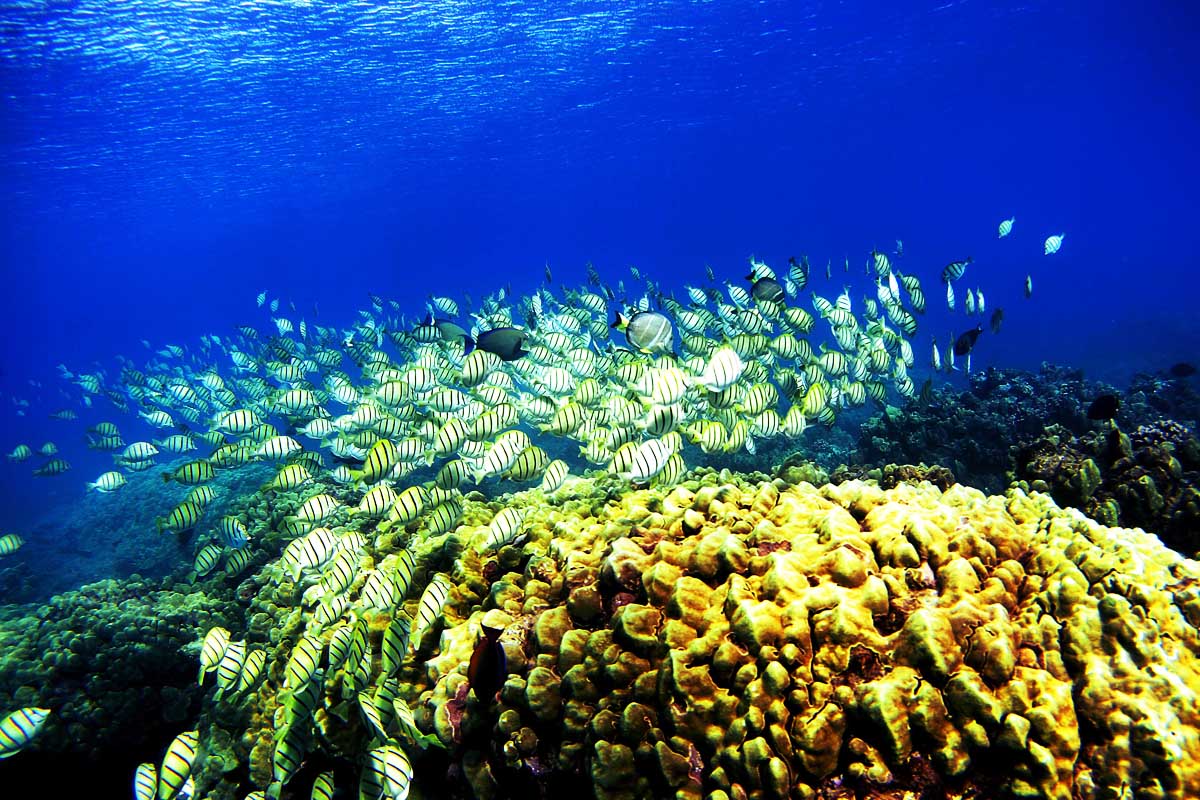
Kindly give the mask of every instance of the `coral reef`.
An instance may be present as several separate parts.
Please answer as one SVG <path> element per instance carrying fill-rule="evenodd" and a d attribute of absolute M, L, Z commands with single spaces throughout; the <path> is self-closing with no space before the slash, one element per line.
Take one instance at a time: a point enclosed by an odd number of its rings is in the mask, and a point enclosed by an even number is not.
<path fill-rule="evenodd" d="M 1160 421 L 1140 426 L 1126 434 L 1117 428 L 1075 436 L 1059 428 L 1048 429 L 1044 434 L 1013 449 L 1014 477 L 1022 487 L 1050 492 L 1059 503 L 1076 507 L 1107 524 L 1141 528 L 1159 535 L 1165 544 L 1189 556 L 1200 552 L 1200 442 L 1183 426 L 1173 421 Z"/>
<path fill-rule="evenodd" d="M 1141 532 L 1104 527 L 1040 494 L 1017 490 L 992 498 L 966 487 L 899 482 L 891 489 L 856 480 L 821 487 L 702 470 L 676 488 L 630 491 L 616 479 L 571 479 L 550 503 L 540 490 L 494 499 L 468 493 L 458 526 L 438 536 L 377 535 L 366 543 L 362 565 L 386 565 L 405 539 L 421 564 L 404 609 L 416 618 L 418 587 L 445 573 L 454 584 L 436 621 L 402 665 L 387 668 L 387 637 L 401 611 L 364 612 L 357 622 L 318 625 L 286 573 L 262 584 L 250 600 L 246 627 L 233 635 L 268 650 L 265 680 L 256 690 L 207 703 L 198 727 L 205 759 L 192 774 L 208 798 L 239 797 L 279 776 L 280 721 L 299 713 L 284 686 L 305 636 L 325 650 L 302 774 L 290 778 L 289 791 L 303 792 L 319 769 L 352 775 L 378 735 L 404 742 L 417 774 L 413 790 L 440 797 L 566 796 L 609 798 L 814 798 L 873 797 L 1186 798 L 1200 792 L 1200 569 Z M 496 697 L 477 697 L 466 671 L 484 625 L 501 629 L 508 673 Z M 493 552 L 479 550 L 490 520 L 503 507 L 525 515 L 521 536 Z M 335 640 L 347 626 L 364 631 L 365 673 Z M 406 728 L 400 708 L 411 709 L 414 726 Z"/>
<path fill-rule="evenodd" d="M 569 503 L 544 521 L 554 540 L 527 543 L 525 570 L 508 570 L 486 594 L 471 591 L 480 581 L 468 573 L 452 605 L 466 623 L 446 628 L 420 705 L 437 710 L 456 695 L 479 621 L 533 632 L 508 636 L 511 674 L 495 707 L 468 700 L 459 729 L 434 725 L 448 747 L 486 740 L 489 747 L 461 772 L 476 797 L 494 796 L 517 777 L 546 783 L 546 770 L 572 777 L 599 797 L 806 797 L 937 791 L 956 796 L 993 792 L 1024 797 L 1116 796 L 1130 786 L 1136 796 L 1185 797 L 1200 791 L 1200 710 L 1196 706 L 1200 571 L 1139 533 L 1101 527 L 1037 494 L 990 498 L 959 485 L 943 494 L 928 484 L 884 490 L 858 481 L 831 487 L 719 484 L 713 474 L 663 496 L 634 492 L 593 519 Z M 555 556 L 552 569 L 535 556 L 543 545 Z"/>
<path fill-rule="evenodd" d="M 203 691 L 196 685 L 196 639 L 212 625 L 241 625 L 240 611 L 234 603 L 212 597 L 207 590 L 169 580 L 151 583 L 136 575 L 123 581 L 107 580 L 56 596 L 43 605 L 0 606 L 0 709 L 36 705 L 54 710 L 41 734 L 28 749 L 54 754 L 58 758 L 71 753 L 91 760 L 106 758 L 114 750 L 151 752 L 197 712 Z"/>
<path fill-rule="evenodd" d="M 1045 426 L 1056 424 L 1074 433 L 1082 433 L 1092 427 L 1086 416 L 1088 405 L 1096 395 L 1114 390 L 1109 386 L 1084 380 L 1082 372 L 1044 363 L 1036 375 L 1021 370 L 990 368 L 969 375 L 970 389 L 962 392 L 947 384 L 934 390 L 932 402 L 911 401 L 902 409 L 888 408 L 861 427 L 856 463 L 871 465 L 928 463 L 949 467 L 961 482 L 995 493 L 1006 488 L 1010 447 L 1022 439 L 1039 435 Z"/>
<path fill-rule="evenodd" d="M 1142 532 L 1101 525 L 1037 492 L 1015 489 L 996 497 L 958 484 L 944 467 L 892 466 L 816 488 L 827 476 L 817 466 L 791 458 L 768 475 L 696 470 L 675 487 L 635 490 L 613 477 L 572 478 L 552 496 L 537 489 L 491 498 L 474 491 L 457 497 L 461 515 L 441 533 L 421 520 L 382 533 L 364 516 L 326 530 L 352 554 L 297 571 L 274 560 L 291 538 L 280 531 L 303 495 L 283 493 L 240 510 L 256 521 L 251 546 L 268 564 L 238 577 L 98 583 L 0 620 L 0 704 L 53 708 L 44 732 L 21 757 L 74 752 L 103 759 L 117 740 L 140 761 L 156 761 L 175 733 L 198 730 L 198 754 L 190 771 L 200 797 L 231 800 L 284 783 L 280 797 L 305 796 L 319 772 L 348 792 L 382 743 L 413 763 L 413 797 L 590 796 L 600 798 L 844 798 L 849 797 L 1188 798 L 1200 791 L 1200 568 Z M 484 626 L 503 630 L 504 672 L 493 697 L 467 674 Z M 1179 452 L 1186 430 L 1157 424 L 1116 440 L 1134 465 L 1141 450 Z M 202 639 L 219 626 L 232 634 L 218 645 L 203 689 L 196 685 Z M 509 508 L 522 522 L 504 544 L 486 548 L 497 515 Z M 379 602 L 382 574 L 397 588 L 394 601 Z M 1105 491 L 1085 469 L 1076 491 Z M 350 570 L 341 589 L 330 583 L 339 563 Z M 430 586 L 446 585 L 445 599 L 431 604 Z"/>

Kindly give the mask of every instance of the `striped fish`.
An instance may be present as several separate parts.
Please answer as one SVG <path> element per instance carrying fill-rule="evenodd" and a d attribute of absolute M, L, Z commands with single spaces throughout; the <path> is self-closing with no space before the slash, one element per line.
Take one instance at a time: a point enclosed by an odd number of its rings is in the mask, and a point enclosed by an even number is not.
<path fill-rule="evenodd" d="M 208 544 L 201 549 L 195 556 L 193 567 L 197 577 L 203 577 L 210 573 L 216 566 L 223 551 L 221 545 L 215 544 Z"/>
<path fill-rule="evenodd" d="M 391 508 L 397 497 L 395 491 L 385 483 L 375 486 L 365 493 L 357 507 L 347 510 L 352 515 L 364 515 L 368 517 L 377 519 L 383 517 Z"/>
<path fill-rule="evenodd" d="M 173 509 L 167 517 L 157 519 L 156 524 L 159 532 L 165 530 L 176 533 L 180 533 L 189 530 L 195 526 L 203 514 L 203 509 L 193 502 L 185 501 Z"/>
<path fill-rule="evenodd" d="M 374 738 L 387 740 L 388 736 L 386 729 L 386 724 L 380 711 L 372 697 L 364 693 L 358 695 L 359 708 L 370 729 L 374 731 Z"/>
<path fill-rule="evenodd" d="M 281 694 L 284 711 L 284 727 L 289 728 L 303 727 L 299 723 L 307 723 L 311 718 L 321 700 L 323 692 L 324 673 L 318 670 L 311 679 L 293 689 L 285 689 Z"/>
<path fill-rule="evenodd" d="M 225 565 L 225 571 L 227 575 L 235 577 L 245 570 L 255 555 L 248 549 L 235 549 L 228 555 Z"/>
<path fill-rule="evenodd" d="M 555 491 L 561 487 L 567 476 L 568 472 L 568 466 L 566 462 L 560 459 L 556 459 L 547 465 L 541 485 L 542 492 L 550 493 Z"/>
<path fill-rule="evenodd" d="M 397 447 L 390 439 L 381 439 L 372 446 L 367 455 L 361 472 L 353 473 L 356 480 L 361 480 L 368 484 L 375 483 L 390 473 L 393 467 L 399 459 Z"/>
<path fill-rule="evenodd" d="M 435 624 L 440 617 L 453 585 L 451 581 L 446 575 L 440 573 L 435 575 L 423 592 L 419 601 L 413 636 L 410 641 L 411 647 L 418 648 L 422 639 L 427 631 Z"/>
<path fill-rule="evenodd" d="M 285 518 L 285 520 L 298 520 L 315 525 L 319 525 L 331 516 L 341 506 L 337 499 L 328 494 L 317 494 L 305 500 L 294 516 Z"/>
<path fill-rule="evenodd" d="M 51 712 L 47 709 L 35 707 L 25 707 L 12 712 L 0 721 L 0 759 L 4 759 L 12 756 L 29 744 L 40 732 L 47 718 Z"/>
<path fill-rule="evenodd" d="M 237 517 L 226 516 L 221 519 L 219 527 L 219 533 L 226 546 L 236 549 L 242 548 L 249 540 L 249 535 L 245 526 Z"/>
<path fill-rule="evenodd" d="M 279 461 L 287 459 L 303 450 L 302 445 L 292 437 L 284 435 L 273 435 L 263 441 L 253 454 L 260 459 Z"/>
<path fill-rule="evenodd" d="M 323 594 L 339 594 L 349 588 L 356 576 L 359 559 L 356 553 L 348 549 L 339 549 L 329 564 L 323 571 L 319 587 Z"/>
<path fill-rule="evenodd" d="M 309 635 L 303 635 L 293 649 L 285 668 L 284 688 L 294 689 L 302 686 L 310 680 L 316 671 L 323 654 L 324 642 L 320 637 Z"/>
<path fill-rule="evenodd" d="M 401 614 L 393 617 L 383 635 L 381 645 L 381 658 L 383 672 L 385 676 L 393 675 L 399 670 L 408 647 L 411 631 L 411 619 L 406 615 Z"/>
<path fill-rule="evenodd" d="M 494 516 L 488 527 L 488 534 L 478 547 L 478 552 L 483 553 L 500 548 L 514 540 L 519 532 L 524 519 L 524 514 L 512 507 L 505 507 Z"/>
<path fill-rule="evenodd" d="M 0 556 L 10 555 L 18 550 L 24 543 L 23 538 L 16 534 L 6 534 L 0 537 Z"/>
<path fill-rule="evenodd" d="M 351 601 L 344 595 L 339 594 L 327 598 L 319 603 L 313 613 L 313 618 L 321 628 L 330 626 L 337 622 L 349 607 Z"/>
<path fill-rule="evenodd" d="M 217 668 L 217 684 L 222 693 L 235 689 L 245 661 L 247 648 L 246 641 L 230 641 Z"/>
<path fill-rule="evenodd" d="M 135 772 L 133 786 L 135 800 L 153 800 L 158 781 L 157 771 L 153 763 L 146 762 L 139 765 Z"/>
<path fill-rule="evenodd" d="M 180 733 L 168 747 L 159 772 L 158 800 L 173 800 L 179 793 L 191 772 L 199 740 L 198 731 L 193 730 Z"/>
<path fill-rule="evenodd" d="M 454 489 L 460 486 L 469 473 L 469 469 L 465 461 L 461 459 L 454 459 L 443 464 L 436 476 L 434 481 L 437 486 L 444 489 Z"/>
<path fill-rule="evenodd" d="M 237 684 L 235 688 L 236 693 L 242 694 L 253 688 L 263 675 L 267 655 L 265 650 L 255 648 L 248 651 L 239 674 Z"/>
<path fill-rule="evenodd" d="M 396 603 L 396 587 L 390 576 L 379 568 L 370 572 L 363 586 L 358 602 L 365 608 L 384 611 L 390 611 Z"/>
<path fill-rule="evenodd" d="M 281 561 L 290 572 L 294 580 L 298 581 L 304 570 L 317 568 L 324 564 L 333 556 L 337 542 L 335 534 L 329 529 L 322 527 L 314 530 L 304 536 L 289 543 L 282 554 Z"/>
<path fill-rule="evenodd" d="M 328 668 L 332 671 L 341 667 L 347 659 L 355 632 L 355 627 L 350 625 L 343 625 L 334 629 L 330 637 L 328 649 Z"/>
<path fill-rule="evenodd" d="M 200 659 L 200 671 L 197 682 L 202 685 L 206 674 L 216 669 L 224 655 L 231 640 L 231 633 L 223 627 L 214 627 L 206 634 L 202 644 Z"/>
<path fill-rule="evenodd" d="M 415 557 L 410 550 L 404 549 L 393 557 L 389 557 L 384 563 L 385 567 L 389 569 L 396 587 L 398 602 L 403 602 L 406 597 L 411 586 L 416 567 Z"/>
<path fill-rule="evenodd" d="M 436 506 L 428 515 L 425 521 L 426 533 L 435 537 L 446 533 L 456 525 L 462 514 L 463 510 L 462 503 L 456 499 L 451 499 Z"/>
<path fill-rule="evenodd" d="M 273 784 L 268 790 L 268 797 L 279 797 L 283 785 L 287 783 L 297 772 L 303 760 L 305 754 L 301 726 L 292 726 L 284 729 L 277 742 L 272 761 L 273 775 Z"/>
<path fill-rule="evenodd" d="M 405 753 L 397 744 L 389 743 L 369 751 L 360 780 L 360 796 L 393 800 L 406 800 L 409 794 L 413 771 L 411 763 Z"/>
<path fill-rule="evenodd" d="M 638 446 L 634 452 L 628 472 L 624 471 L 622 477 L 635 483 L 645 483 L 659 473 L 664 467 L 671 452 L 659 439 L 650 439 Z"/>
<path fill-rule="evenodd" d="M 188 494 L 184 501 L 193 503 L 204 510 L 216 497 L 216 492 L 211 486 L 201 485 L 193 488 Z"/>
<path fill-rule="evenodd" d="M 303 464 L 293 463 L 284 466 L 268 484 L 265 488 L 276 491 L 290 491 L 306 483 L 312 479 L 312 474 Z"/>
<path fill-rule="evenodd" d="M 174 473 L 164 472 L 162 476 L 164 483 L 169 483 L 173 480 L 185 485 L 194 486 L 210 482 L 215 478 L 215 471 L 211 463 L 206 460 L 194 460 L 181 465 Z"/>
<path fill-rule="evenodd" d="M 945 266 L 942 272 L 942 281 L 949 282 L 961 279 L 965 273 L 966 268 L 972 263 L 973 259 L 969 256 L 967 259 L 950 263 Z"/>
<path fill-rule="evenodd" d="M 513 463 L 501 476 L 505 479 L 518 482 L 530 480 L 540 475 L 549 461 L 549 457 L 544 449 L 536 445 L 532 445 L 521 452 Z"/>
<path fill-rule="evenodd" d="M 333 800 L 335 787 L 334 778 L 334 772 L 328 771 L 319 774 L 314 781 L 310 796 L 312 800 Z"/>
<path fill-rule="evenodd" d="M 246 434 L 262 422 L 261 418 L 253 412 L 246 409 L 239 409 L 219 414 L 213 427 L 223 432 L 231 434 Z"/>

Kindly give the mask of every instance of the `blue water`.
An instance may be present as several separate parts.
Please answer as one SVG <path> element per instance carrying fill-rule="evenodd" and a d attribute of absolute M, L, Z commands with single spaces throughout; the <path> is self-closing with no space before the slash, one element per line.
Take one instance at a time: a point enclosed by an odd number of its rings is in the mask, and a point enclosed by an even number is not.
<path fill-rule="evenodd" d="M 142 428 L 106 407 L 82 409 L 79 389 L 58 379 L 54 365 L 115 375 L 117 354 L 142 362 L 166 342 L 195 348 L 199 335 L 270 323 L 253 298 L 265 288 L 311 323 L 347 325 L 372 291 L 418 316 L 429 293 L 479 297 L 503 284 L 527 293 L 550 264 L 557 286 L 582 284 L 588 260 L 614 283 L 634 264 L 669 289 L 700 280 L 705 264 L 736 281 L 751 253 L 781 268 L 790 254 L 809 253 L 816 274 L 833 258 L 834 283 L 814 282 L 826 297 L 840 292 L 845 256 L 861 297 L 866 253 L 905 241 L 903 267 L 924 279 L 931 309 L 914 341 L 923 364 L 930 334 L 943 341 L 968 323 L 946 313 L 938 275 L 947 261 L 974 255 L 966 281 L 1007 311 L 1003 334 L 983 340 L 980 363 L 1028 367 L 1050 359 L 1115 379 L 1200 354 L 1200 327 L 1194 320 L 1200 133 L 1200 14 L 1188 3 L 957 3 L 635 2 L 331 4 L 249 2 L 238 4 L 87 1 L 0 6 L 0 238 L 5 290 L 0 296 L 0 449 L 54 440 L 75 469 L 60 478 L 34 479 L 27 464 L 0 464 L 0 533 L 52 505 L 73 504 L 110 458 L 82 449 L 82 428 L 108 418 L 133 442 Z M 81 412 L 78 422 L 53 422 L 46 414 L 67 406 Z M 1065 232 L 1062 252 L 1043 257 L 1042 240 Z M 1014 233 L 997 241 L 996 225 L 1015 214 Z M 1020 297 L 1025 274 L 1034 276 L 1034 299 Z"/>

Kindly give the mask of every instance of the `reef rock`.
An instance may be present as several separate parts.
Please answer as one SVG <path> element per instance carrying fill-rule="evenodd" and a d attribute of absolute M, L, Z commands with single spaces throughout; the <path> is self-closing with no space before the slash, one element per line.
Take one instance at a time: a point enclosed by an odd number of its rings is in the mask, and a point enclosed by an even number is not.
<path fill-rule="evenodd" d="M 1171 421 L 1161 421 L 1138 427 L 1127 435 L 1116 427 L 1075 437 L 1060 429 L 1050 429 L 1044 434 L 1013 449 L 1014 475 L 1022 487 L 1050 492 L 1060 504 L 1075 506 L 1105 524 L 1143 528 L 1160 536 L 1165 544 L 1190 556 L 1200 552 L 1200 443 L 1184 426 Z"/>

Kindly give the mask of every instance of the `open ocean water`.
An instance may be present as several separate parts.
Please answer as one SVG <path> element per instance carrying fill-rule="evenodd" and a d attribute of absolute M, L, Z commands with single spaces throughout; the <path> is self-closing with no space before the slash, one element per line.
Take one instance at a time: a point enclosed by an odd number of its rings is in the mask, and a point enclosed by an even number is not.
<path fill-rule="evenodd" d="M 417 555 L 406 607 L 418 627 L 431 574 L 470 571 L 422 551 L 423 536 L 488 527 L 505 566 L 481 566 L 492 598 L 462 599 L 455 620 L 499 610 L 497 575 L 536 568 L 507 555 L 521 537 L 471 506 L 539 485 L 550 461 L 561 459 L 574 477 L 607 466 L 627 488 L 666 492 L 694 466 L 765 472 L 810 458 L 822 476 L 857 477 L 890 463 L 934 463 L 992 494 L 1019 480 L 1103 522 L 1146 529 L 1189 557 L 1200 506 L 1188 441 L 1200 416 L 1196 303 L 1200 168 L 1200 10 L 1190 3 L 978 2 L 241 2 L 78 0 L 0 3 L 0 451 L 0 538 L 0 574 L 0 715 L 50 702 L 50 716 L 25 753 L 1 736 L 0 785 L 66 781 L 51 796 L 126 797 L 138 763 L 156 765 L 180 730 L 201 730 L 194 786 L 158 785 L 158 797 L 244 797 L 271 776 L 271 751 L 245 732 L 249 712 L 194 685 L 200 638 L 219 623 L 254 646 L 279 645 L 288 568 L 267 580 L 284 547 L 314 528 L 362 534 L 376 563 L 386 557 L 371 509 L 307 520 L 300 504 L 317 486 L 351 509 L 374 487 L 426 487 L 403 546 Z M 363 741 L 350 748 L 325 723 L 293 725 L 302 778 L 272 784 L 284 797 L 305 797 L 320 769 L 336 775 L 338 797 L 354 796 L 370 745 L 399 748 L 418 764 L 414 797 L 488 796 L 472 761 L 403 739 L 390 715 L 379 730 L 339 706 Z M 578 786 L 555 777 L 548 752 L 514 754 L 473 743 L 497 774 L 492 796 L 552 796 Z M 1134 508 L 1116 477 L 1138 450 L 1171 441 L 1173 483 Z M 1111 424 L 1133 433 L 1095 475 L 1056 483 L 1045 465 L 1054 446 L 1099 447 Z M 113 634 L 157 614 L 160 592 L 180 637 L 130 667 Z M 693 759 L 679 730 L 671 740 L 698 797 L 739 797 L 701 745 Z M 192 564 L 208 544 L 222 565 L 239 546 L 223 519 L 243 524 L 255 555 L 244 574 L 204 583 Z M 403 672 L 424 735 L 468 700 Z M 569 762 L 595 796 L 693 796 L 679 784 L 608 785 L 591 762 Z M 661 348 L 633 320 L 624 335 L 609 323 L 640 310 L 672 325 Z M 447 460 L 467 471 L 462 497 L 426 498 Z M 290 462 L 313 475 L 303 486 L 263 489 Z M 291 646 L 267 654 L 267 681 L 281 685 Z M 402 796 L 393 772 L 362 796 Z M 717 352 L 738 353 L 728 381 L 714 364 Z M 1139 796 L 1190 796 L 1187 782 L 1156 795 L 1145 779 Z M 460 651 L 428 640 L 421 661 Z M 514 416 L 450 427 L 507 406 Z M 210 500 L 184 508 L 198 485 L 215 489 Z M 949 370 L 949 350 L 978 325 Z M 387 618 L 370 630 L 378 658 Z M 58 630 L 20 638 L 37 620 Z M 429 314 L 462 328 L 420 326 Z M 70 765 L 80 783 L 45 772 Z M 471 658 L 471 687 L 488 686 Z M 831 323 L 825 300 L 851 318 Z M 482 333 L 515 330 L 492 346 Z M 1177 751 L 1200 760 L 1194 738 Z"/>

